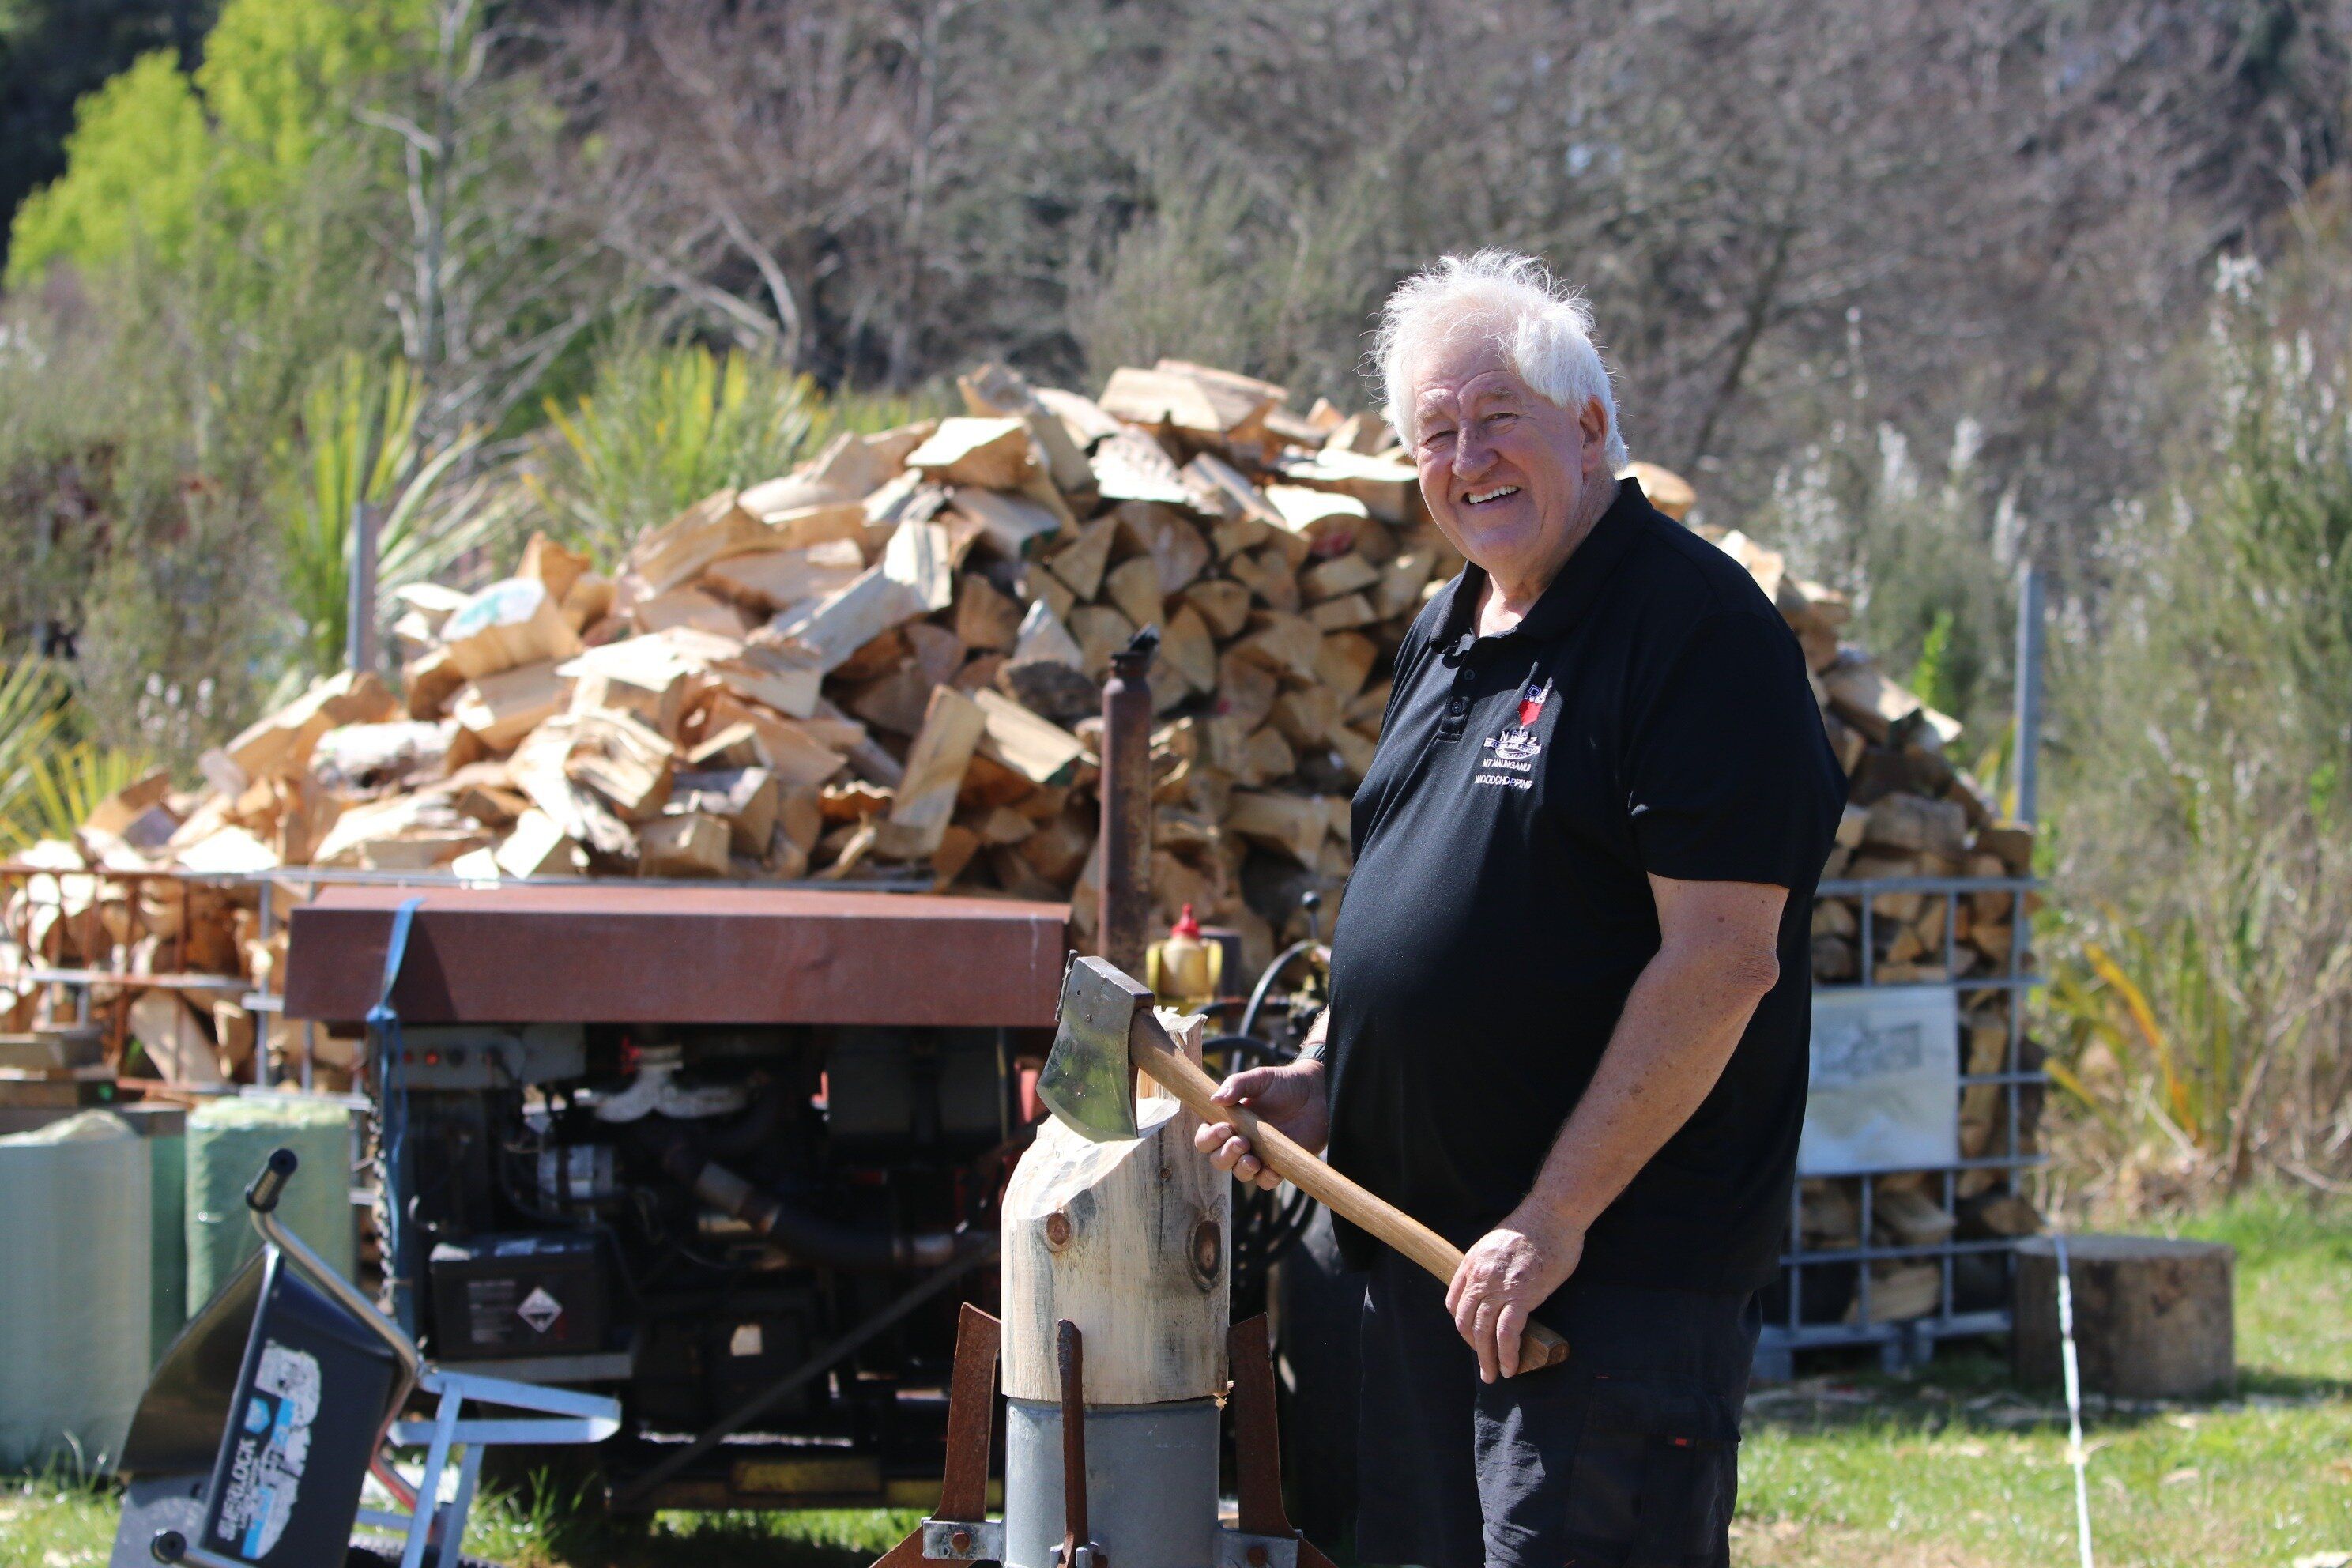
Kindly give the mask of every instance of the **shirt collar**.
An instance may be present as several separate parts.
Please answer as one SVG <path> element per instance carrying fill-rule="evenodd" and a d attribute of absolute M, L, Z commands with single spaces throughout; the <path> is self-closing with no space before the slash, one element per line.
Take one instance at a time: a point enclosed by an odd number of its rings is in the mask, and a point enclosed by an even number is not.
<path fill-rule="evenodd" d="M 1523 635 L 1545 641 L 1561 635 L 1580 619 L 1609 576 L 1654 512 L 1635 479 L 1622 478 L 1612 503 L 1520 622 L 1503 637 Z M 1449 597 L 1443 615 L 1438 645 L 1453 652 L 1465 651 L 1475 639 L 1472 623 L 1487 574 L 1475 563 L 1467 563 L 1445 590 Z"/>

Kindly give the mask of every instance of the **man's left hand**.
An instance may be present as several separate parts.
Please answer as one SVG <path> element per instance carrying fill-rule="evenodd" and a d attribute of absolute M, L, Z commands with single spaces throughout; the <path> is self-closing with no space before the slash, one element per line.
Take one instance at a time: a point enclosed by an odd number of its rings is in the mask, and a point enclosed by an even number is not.
<path fill-rule="evenodd" d="M 1521 1337 L 1534 1310 L 1567 1280 L 1579 1263 L 1585 1240 L 1583 1229 L 1549 1215 L 1535 1216 L 1515 1212 L 1470 1247 L 1449 1285 L 1445 1302 L 1459 1331 L 1477 1356 L 1482 1382 L 1516 1375 L 1519 1366 Z"/>

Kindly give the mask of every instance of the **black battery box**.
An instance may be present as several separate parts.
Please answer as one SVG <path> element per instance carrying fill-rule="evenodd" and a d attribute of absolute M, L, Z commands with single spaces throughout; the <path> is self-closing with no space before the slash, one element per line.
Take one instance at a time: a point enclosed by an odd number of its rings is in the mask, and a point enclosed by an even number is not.
<path fill-rule="evenodd" d="M 606 1349 L 609 1320 L 609 1290 L 604 1259 L 593 1234 L 556 1231 L 478 1237 L 436 1245 L 429 1257 L 429 1283 L 435 1315 L 435 1352 L 444 1361 L 588 1353 Z"/>

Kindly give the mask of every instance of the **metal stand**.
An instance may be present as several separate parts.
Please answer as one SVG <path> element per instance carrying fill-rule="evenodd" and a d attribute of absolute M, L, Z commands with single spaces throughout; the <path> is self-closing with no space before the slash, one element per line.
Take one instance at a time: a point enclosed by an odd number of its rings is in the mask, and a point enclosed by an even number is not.
<path fill-rule="evenodd" d="M 358 1521 L 404 1533 L 402 1568 L 422 1568 L 429 1539 L 438 1536 L 436 1568 L 455 1568 L 487 1446 L 501 1445 L 598 1444 L 619 1429 L 619 1405 L 608 1396 L 442 1370 L 428 1364 L 418 1384 L 421 1391 L 439 1395 L 432 1420 L 398 1422 L 390 1429 L 394 1441 L 402 1445 L 425 1445 L 428 1452 L 415 1503 L 406 1513 L 361 1509 Z M 538 1412 L 534 1417 L 465 1417 L 461 1412 L 466 1402 Z M 457 1447 L 462 1447 L 454 1495 L 447 1503 L 436 1503 L 442 1479 Z"/>
<path fill-rule="evenodd" d="M 1220 1532 L 1219 1568 L 1333 1568 L 1332 1563 L 1290 1524 L 1281 1494 L 1279 1438 L 1274 1377 L 1266 1318 L 1261 1313 L 1232 1327 L 1227 1339 L 1234 1382 L 1230 1401 L 1234 1418 L 1238 1501 L 1236 1526 Z"/>
<path fill-rule="evenodd" d="M 940 1501 L 935 1512 L 876 1563 L 873 1568 L 915 1568 L 921 1563 L 952 1563 L 1003 1560 L 1004 1525 L 986 1519 L 995 1380 L 1001 1330 L 999 1320 L 967 1302 L 961 1306 L 950 1394 L 946 1453 Z"/>
<path fill-rule="evenodd" d="M 874 1568 L 919 1568 L 920 1563 L 1006 1563 L 1008 1525 L 985 1518 L 999 1321 L 969 1304 L 962 1308 L 950 1393 L 942 1500 L 937 1511 L 874 1564 Z M 1213 1526 L 1213 1568 L 1333 1568 L 1328 1559 L 1291 1527 L 1281 1496 L 1279 1446 L 1273 1370 L 1265 1319 L 1260 1314 L 1233 1327 L 1227 1339 L 1234 1381 L 1228 1404 L 1234 1414 L 1240 1508 L 1234 1527 Z M 1082 1402 L 1083 1337 L 1066 1320 L 1057 1326 L 1062 1393 L 1055 1426 L 1061 1458 L 1063 1540 L 1053 1556 L 1065 1568 L 1118 1568 L 1095 1537 L 1087 1468 L 1087 1411 Z M 1214 1471 L 1214 1426 L 1206 1438 L 1206 1458 Z M 1169 1406 L 1134 1406 L 1139 1415 Z M 1112 1408 L 1093 1411 L 1095 1425 Z"/>

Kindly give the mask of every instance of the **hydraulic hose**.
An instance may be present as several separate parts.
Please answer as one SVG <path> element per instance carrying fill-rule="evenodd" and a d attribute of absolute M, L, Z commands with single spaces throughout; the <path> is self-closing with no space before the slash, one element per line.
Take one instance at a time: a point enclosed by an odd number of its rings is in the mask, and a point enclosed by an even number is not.
<path fill-rule="evenodd" d="M 894 1228 L 842 1223 L 811 1214 L 713 1162 L 683 1135 L 672 1135 L 658 1152 L 664 1172 L 709 1207 L 745 1223 L 799 1259 L 853 1273 L 932 1268 L 947 1263 L 956 1252 L 956 1237 L 949 1231 L 900 1231 Z"/>

